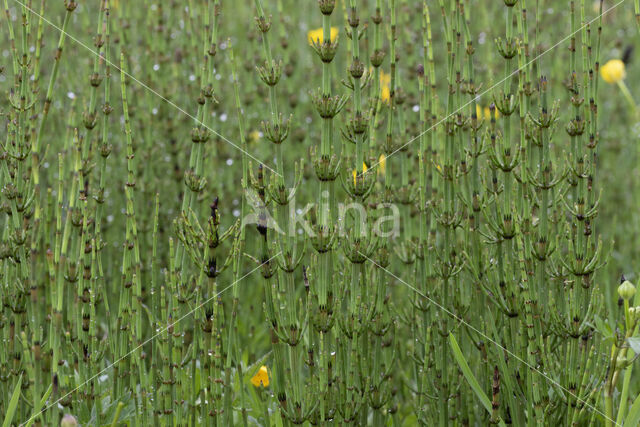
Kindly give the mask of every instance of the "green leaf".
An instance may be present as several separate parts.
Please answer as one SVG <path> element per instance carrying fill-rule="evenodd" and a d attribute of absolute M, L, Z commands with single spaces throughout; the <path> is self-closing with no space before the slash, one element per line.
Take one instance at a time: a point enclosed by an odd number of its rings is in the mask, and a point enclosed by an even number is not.
<path fill-rule="evenodd" d="M 629 345 L 634 352 L 636 354 L 640 354 L 640 337 L 631 337 L 627 339 Z"/>
<path fill-rule="evenodd" d="M 488 321 L 487 323 L 491 329 L 491 331 L 493 338 L 492 342 L 496 343 L 500 342 L 500 335 L 496 328 L 497 323 L 490 309 L 487 308 Z M 496 358 L 499 368 L 500 372 L 510 372 L 506 364 L 506 360 L 504 356 L 504 350 L 502 346 L 498 346 L 499 350 L 498 357 Z M 516 390 L 516 387 L 510 375 L 502 375 L 501 380 L 508 390 Z M 487 338 L 491 340 L 488 336 Z"/>
<path fill-rule="evenodd" d="M 110 426 L 113 420 L 114 419 L 120 403 L 124 404 L 119 416 L 118 421 L 120 425 L 124 425 L 128 421 L 134 418 L 137 412 L 136 411 L 135 404 L 130 393 L 126 393 L 118 400 L 111 400 L 111 396 L 107 395 L 102 398 L 101 403 L 101 413 L 98 413 L 97 402 L 94 402 L 89 419 L 82 419 L 78 418 L 80 425 L 103 426 Z"/>
<path fill-rule="evenodd" d="M 53 388 L 53 384 L 50 384 L 47 390 L 43 396 L 40 401 L 40 407 L 43 407 L 45 404 L 47 399 L 48 399 L 52 392 Z"/>
<path fill-rule="evenodd" d="M 120 417 L 121 412 L 125 405 L 123 402 L 118 402 L 115 415 L 111 424 L 111 427 L 116 427 L 117 425 L 117 423 Z"/>
<path fill-rule="evenodd" d="M 612 329 L 610 325 L 605 321 L 598 316 L 595 316 L 594 321 L 595 319 L 595 326 L 598 331 L 607 339 L 612 339 L 614 334 Z"/>
<path fill-rule="evenodd" d="M 631 407 L 627 416 L 623 424 L 625 426 L 636 426 L 640 424 L 640 395 L 638 395 L 635 400 Z"/>
<path fill-rule="evenodd" d="M 34 409 L 34 413 L 31 418 L 28 422 L 26 426 L 26 427 L 30 427 L 35 421 L 37 417 L 35 416 L 37 415 L 41 412 L 41 408 L 45 406 L 46 401 L 49 397 L 52 392 L 53 388 L 53 384 L 50 384 L 47 390 L 41 399 L 39 404 L 37 408 Z"/>
<path fill-rule="evenodd" d="M 7 412 L 4 419 L 2 427 L 8 427 L 10 426 L 16 411 L 21 391 L 22 376 L 21 375 L 15 387 L 8 406 Z"/>
<path fill-rule="evenodd" d="M 457 342 L 454 336 L 450 332 L 449 336 L 450 344 L 455 358 L 463 374 L 487 411 L 491 414 L 492 410 L 491 399 L 485 394 L 477 380 L 473 374 L 465 359 Z"/>
<path fill-rule="evenodd" d="M 463 355 L 461 350 L 453 334 L 449 333 L 450 344 L 455 358 L 461 370 L 467 381 L 487 411 L 492 415 L 492 403 L 488 396 L 484 392 L 482 388 L 473 374 Z M 504 427 L 504 422 L 500 419 L 499 424 Z"/>

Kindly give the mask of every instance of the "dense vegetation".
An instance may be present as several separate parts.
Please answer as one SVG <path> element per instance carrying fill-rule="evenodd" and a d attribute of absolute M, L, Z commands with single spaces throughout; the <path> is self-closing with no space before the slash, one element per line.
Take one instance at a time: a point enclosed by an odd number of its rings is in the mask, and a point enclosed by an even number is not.
<path fill-rule="evenodd" d="M 0 157 L 0 416 L 4 425 L 397 425 L 640 425 L 640 377 L 633 371 L 640 348 L 640 295 L 637 291 L 640 229 L 640 119 L 634 99 L 640 89 L 633 50 L 640 40 L 638 0 L 316 0 L 2 0 L 5 12 L 0 33 L 1 138 Z"/>

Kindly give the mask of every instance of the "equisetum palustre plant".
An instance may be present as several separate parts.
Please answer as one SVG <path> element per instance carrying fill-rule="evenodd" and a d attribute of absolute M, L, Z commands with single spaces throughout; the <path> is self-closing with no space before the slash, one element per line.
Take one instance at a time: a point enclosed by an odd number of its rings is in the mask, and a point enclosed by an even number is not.
<path fill-rule="evenodd" d="M 0 181 L 0 417 L 5 425 L 106 425 L 159 426 L 422 425 L 640 425 L 640 377 L 633 372 L 640 349 L 640 296 L 637 287 L 640 119 L 634 99 L 640 83 L 633 72 L 635 47 L 640 38 L 640 1 L 564 0 L 237 0 L 2 0 Z"/>

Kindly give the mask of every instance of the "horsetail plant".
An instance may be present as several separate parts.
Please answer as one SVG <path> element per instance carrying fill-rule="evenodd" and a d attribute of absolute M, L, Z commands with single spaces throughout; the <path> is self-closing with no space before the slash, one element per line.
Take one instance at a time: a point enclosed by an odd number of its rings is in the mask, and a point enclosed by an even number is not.
<path fill-rule="evenodd" d="M 2 140 L 0 151 L 0 415 L 3 425 L 265 425 L 637 425 L 640 421 L 637 374 L 639 300 L 634 270 L 637 194 L 625 191 L 637 176 L 633 46 L 626 37 L 638 24 L 638 3 L 573 0 L 436 1 L 382 0 L 318 0 L 317 4 L 284 0 L 164 2 L 5 0 L 0 61 Z M 119 91 L 113 93 L 114 69 L 120 74 Z"/>
<path fill-rule="evenodd" d="M 322 39 L 312 40 L 312 48 L 322 63 L 322 83 L 317 92 L 312 94 L 314 107 L 321 119 L 321 130 L 320 143 L 312 147 L 313 166 L 318 183 L 318 194 L 322 204 L 312 213 L 315 217 L 313 229 L 315 236 L 311 238 L 311 243 L 317 254 L 312 265 L 310 297 L 312 329 L 318 336 L 313 341 L 318 348 L 315 352 L 318 362 L 318 387 L 322 397 L 317 413 L 318 422 L 330 421 L 336 414 L 333 385 L 334 381 L 333 375 L 334 363 L 331 356 L 335 352 L 334 330 L 339 292 L 335 284 L 336 276 L 334 251 L 337 245 L 339 229 L 335 224 L 336 183 L 341 167 L 341 154 L 338 143 L 334 139 L 334 120 L 349 99 L 342 95 L 332 95 L 331 74 L 331 65 L 337 52 L 338 40 L 332 40 L 331 18 L 335 8 L 335 0 L 319 1 L 319 8 L 322 15 Z"/>

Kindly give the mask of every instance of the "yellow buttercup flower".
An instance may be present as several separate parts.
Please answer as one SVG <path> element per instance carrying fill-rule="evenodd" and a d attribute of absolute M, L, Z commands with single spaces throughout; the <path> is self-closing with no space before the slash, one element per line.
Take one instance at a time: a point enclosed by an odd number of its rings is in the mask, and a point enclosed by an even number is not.
<path fill-rule="evenodd" d="M 599 70 L 604 81 L 611 84 L 617 84 L 628 103 L 632 114 L 636 117 L 638 109 L 634 99 L 624 81 L 626 74 L 625 63 L 619 59 L 611 59 Z"/>
<path fill-rule="evenodd" d="M 381 95 L 381 100 L 385 103 L 389 103 L 390 101 L 390 90 L 391 76 L 390 74 L 386 74 L 385 72 L 381 70 L 380 75 Z"/>
<path fill-rule="evenodd" d="M 482 118 L 483 116 L 483 112 L 482 107 L 478 104 L 476 104 L 476 115 L 478 119 Z"/>
<path fill-rule="evenodd" d="M 269 385 L 269 381 L 268 370 L 266 366 L 262 365 L 258 371 L 256 373 L 251 379 L 251 383 L 256 387 L 268 387 Z"/>
<path fill-rule="evenodd" d="M 318 28 L 310 31 L 307 33 L 309 45 L 313 45 L 314 41 L 318 43 L 323 43 L 323 28 Z M 330 32 L 330 38 L 331 42 L 335 42 L 339 31 L 337 27 L 331 27 Z"/>
<path fill-rule="evenodd" d="M 486 120 L 490 120 L 491 118 L 491 110 L 488 106 L 483 108 L 478 104 L 476 104 L 476 114 L 478 119 L 480 119 L 484 118 Z M 500 117 L 499 113 L 496 108 L 495 115 L 496 119 Z"/>
<path fill-rule="evenodd" d="M 352 173 L 353 178 L 354 186 L 356 185 L 357 171 L 355 170 L 353 170 Z M 366 163 L 363 162 L 363 175 L 368 169 Z"/>
<path fill-rule="evenodd" d="M 383 86 L 389 86 L 391 82 L 391 75 L 386 73 L 382 70 L 380 72 L 380 84 Z"/>
<path fill-rule="evenodd" d="M 390 101 L 390 88 L 387 86 L 383 86 L 381 90 L 381 98 L 384 103 L 389 103 Z"/>
<path fill-rule="evenodd" d="M 381 154 L 378 160 L 378 174 L 384 176 L 386 173 L 386 158 L 385 154 Z"/>
<path fill-rule="evenodd" d="M 256 130 L 253 130 L 249 135 L 249 140 L 252 142 L 256 142 L 262 137 L 262 133 Z"/>
<path fill-rule="evenodd" d="M 625 79 L 626 75 L 625 65 L 623 61 L 619 59 L 611 59 L 601 68 L 600 72 L 603 79 L 608 83 L 617 83 Z"/>

